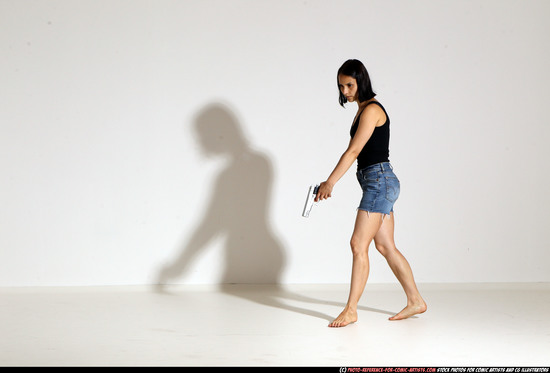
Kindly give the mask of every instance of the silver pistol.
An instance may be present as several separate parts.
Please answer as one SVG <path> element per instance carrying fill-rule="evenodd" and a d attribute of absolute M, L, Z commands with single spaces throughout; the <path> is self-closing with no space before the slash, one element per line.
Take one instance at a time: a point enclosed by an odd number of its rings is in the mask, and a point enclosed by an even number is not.
<path fill-rule="evenodd" d="M 319 185 L 311 185 L 308 191 L 308 192 L 305 204 L 303 211 L 302 216 L 307 218 L 309 215 L 314 203 L 319 187 Z"/>

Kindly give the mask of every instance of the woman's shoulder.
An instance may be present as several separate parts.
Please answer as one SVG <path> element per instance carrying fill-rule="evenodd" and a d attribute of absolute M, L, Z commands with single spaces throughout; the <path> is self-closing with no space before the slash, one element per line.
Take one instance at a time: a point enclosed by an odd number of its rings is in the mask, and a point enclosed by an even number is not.
<path fill-rule="evenodd" d="M 386 111 L 383 105 L 377 100 L 373 99 L 365 103 L 364 107 L 360 113 L 365 113 L 365 117 L 378 117 L 382 123 L 377 125 L 377 127 L 385 124 L 388 118 Z"/>

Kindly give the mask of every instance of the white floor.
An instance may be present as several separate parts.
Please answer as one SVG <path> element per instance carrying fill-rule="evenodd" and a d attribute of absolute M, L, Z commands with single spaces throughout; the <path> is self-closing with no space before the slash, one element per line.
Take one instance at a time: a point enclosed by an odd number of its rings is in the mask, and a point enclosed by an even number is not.
<path fill-rule="evenodd" d="M 75 288 L 0 288 L 0 366 L 384 366 L 550 366 L 550 284 L 541 284 L 420 284 L 420 289 L 429 306 L 428 312 L 413 319 L 391 322 L 387 318 L 403 308 L 405 299 L 398 286 L 369 284 L 363 297 L 358 322 L 342 329 L 327 328 L 327 323 L 339 313 L 347 296 L 347 285 L 286 285 L 282 288 L 254 285 L 219 288 L 204 286 L 176 286 L 158 292 L 142 287 Z"/>

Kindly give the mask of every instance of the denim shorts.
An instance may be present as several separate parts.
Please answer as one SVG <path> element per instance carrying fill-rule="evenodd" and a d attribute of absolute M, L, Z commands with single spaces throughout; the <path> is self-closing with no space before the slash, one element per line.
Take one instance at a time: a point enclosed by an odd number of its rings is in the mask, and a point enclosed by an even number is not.
<path fill-rule="evenodd" d="M 393 206 L 399 195 L 400 191 L 400 183 L 397 177 L 393 172 L 393 168 L 389 162 L 385 162 L 372 165 L 358 171 L 357 177 L 363 191 L 362 198 L 358 210 L 362 210 L 375 213 L 390 214 L 393 210 Z"/>

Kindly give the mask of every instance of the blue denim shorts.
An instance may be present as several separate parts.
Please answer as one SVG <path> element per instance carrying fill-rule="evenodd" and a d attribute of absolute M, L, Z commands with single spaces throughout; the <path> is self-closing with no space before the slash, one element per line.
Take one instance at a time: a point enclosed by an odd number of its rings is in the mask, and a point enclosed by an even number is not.
<path fill-rule="evenodd" d="M 397 177 L 393 171 L 393 168 L 389 162 L 385 162 L 372 165 L 358 171 L 357 177 L 363 191 L 362 198 L 358 210 L 363 210 L 368 212 L 388 214 L 393 211 L 393 206 L 399 196 L 400 190 L 400 183 Z"/>

